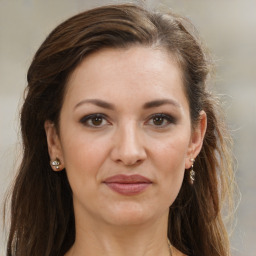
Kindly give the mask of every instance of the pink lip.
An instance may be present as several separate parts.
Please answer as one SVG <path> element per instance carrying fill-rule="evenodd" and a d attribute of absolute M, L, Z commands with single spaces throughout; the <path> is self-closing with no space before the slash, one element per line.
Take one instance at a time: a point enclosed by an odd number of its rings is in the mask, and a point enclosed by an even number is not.
<path fill-rule="evenodd" d="M 108 178 L 103 182 L 110 188 L 110 189 L 123 195 L 134 195 L 138 194 L 142 192 L 149 186 L 153 183 L 146 177 L 139 175 L 116 175 Z"/>

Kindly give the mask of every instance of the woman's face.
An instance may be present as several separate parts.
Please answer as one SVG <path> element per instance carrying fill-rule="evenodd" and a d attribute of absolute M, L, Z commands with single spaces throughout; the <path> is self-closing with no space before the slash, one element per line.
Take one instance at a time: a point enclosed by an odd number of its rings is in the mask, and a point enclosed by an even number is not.
<path fill-rule="evenodd" d="M 80 219 L 84 215 L 88 221 L 94 221 L 117 225 L 136 224 L 167 217 L 170 205 L 175 201 L 183 180 L 185 170 L 191 166 L 190 158 L 195 158 L 199 151 L 201 146 L 203 135 L 202 120 L 193 132 L 191 128 L 188 100 L 185 95 L 180 68 L 165 51 L 136 46 L 128 49 L 104 49 L 87 57 L 75 70 L 68 81 L 66 93 L 60 116 L 60 131 L 58 136 L 53 126 L 46 122 L 46 130 L 51 158 L 59 158 L 66 170 L 73 193 L 73 199 L 76 219 Z"/>

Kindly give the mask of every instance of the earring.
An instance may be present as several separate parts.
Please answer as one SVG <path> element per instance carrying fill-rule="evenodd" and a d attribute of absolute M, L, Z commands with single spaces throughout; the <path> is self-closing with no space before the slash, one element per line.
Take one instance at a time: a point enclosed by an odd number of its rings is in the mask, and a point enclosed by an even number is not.
<path fill-rule="evenodd" d="M 54 168 L 57 170 L 55 171 L 60 171 L 60 167 L 61 163 L 59 159 L 58 158 L 54 159 L 56 160 L 50 161 L 50 165 Z"/>
<path fill-rule="evenodd" d="M 190 183 L 192 186 L 195 180 L 195 172 L 193 168 L 194 168 L 194 164 L 195 160 L 196 159 L 192 158 L 190 160 L 192 163 L 189 174 L 190 178 L 189 183 L 190 181 Z"/>

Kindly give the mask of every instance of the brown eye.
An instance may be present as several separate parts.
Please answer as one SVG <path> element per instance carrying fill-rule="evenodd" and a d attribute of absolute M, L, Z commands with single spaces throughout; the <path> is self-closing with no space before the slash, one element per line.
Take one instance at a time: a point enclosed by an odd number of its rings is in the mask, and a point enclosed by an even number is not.
<path fill-rule="evenodd" d="M 165 120 L 163 117 L 157 117 L 159 116 L 155 117 L 154 116 L 153 121 L 154 125 L 158 126 L 162 125 Z"/>
<path fill-rule="evenodd" d="M 172 124 L 175 124 L 177 120 L 172 116 L 171 116 L 168 114 L 161 113 L 157 113 L 157 114 L 152 115 L 148 121 L 147 120 L 147 124 L 152 126 L 155 127 L 159 128 L 163 128 L 167 127 Z"/>
<path fill-rule="evenodd" d="M 94 128 L 100 128 L 104 126 L 109 124 L 105 115 L 101 114 L 90 114 L 90 115 L 83 117 L 80 121 L 83 125 Z"/>
<path fill-rule="evenodd" d="M 100 126 L 102 124 L 103 118 L 101 117 L 95 117 L 91 119 L 91 121 L 92 125 L 96 126 Z"/>

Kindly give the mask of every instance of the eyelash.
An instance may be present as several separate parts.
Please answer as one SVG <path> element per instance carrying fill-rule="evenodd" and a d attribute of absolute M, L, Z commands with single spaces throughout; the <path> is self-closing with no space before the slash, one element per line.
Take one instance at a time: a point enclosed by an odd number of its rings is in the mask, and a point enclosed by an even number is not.
<path fill-rule="evenodd" d="M 168 114 L 162 113 L 158 113 L 151 115 L 145 123 L 153 126 L 159 129 L 164 128 L 171 124 L 175 124 L 177 120 L 172 116 Z M 91 114 L 83 117 L 79 122 L 88 127 L 95 128 L 100 128 L 106 125 L 108 125 L 111 123 L 107 120 L 108 118 L 105 114 L 99 113 L 95 113 L 97 114 Z M 160 125 L 153 124 L 149 124 L 151 120 L 154 122 L 154 118 L 162 119 L 165 123 L 164 125 L 160 124 Z M 100 125 L 96 125 L 92 123 L 92 120 L 98 118 L 103 121 L 99 124 Z M 102 124 L 104 121 L 104 119 L 106 123 Z"/>
<path fill-rule="evenodd" d="M 104 120 L 109 124 L 108 120 L 107 122 L 108 117 L 104 114 L 98 113 L 94 114 L 91 114 L 83 117 L 80 121 L 80 123 L 81 123 L 86 126 L 88 127 L 95 128 L 100 128 L 105 125 L 107 124 L 105 124 L 101 125 L 103 124 L 97 125 L 93 124 L 92 121 L 94 119 L 98 119 L 96 118 L 103 120 Z"/>
<path fill-rule="evenodd" d="M 154 126 L 158 128 L 159 129 L 164 128 L 171 124 L 175 124 L 177 120 L 172 116 L 168 114 L 162 113 L 159 113 L 151 115 L 149 119 L 148 118 L 149 122 L 151 119 L 154 123 L 153 119 L 156 118 L 161 119 L 165 121 L 167 122 L 164 125 L 160 124 L 161 125 L 151 124 Z"/>

